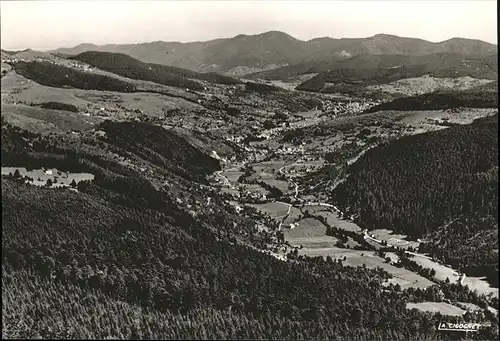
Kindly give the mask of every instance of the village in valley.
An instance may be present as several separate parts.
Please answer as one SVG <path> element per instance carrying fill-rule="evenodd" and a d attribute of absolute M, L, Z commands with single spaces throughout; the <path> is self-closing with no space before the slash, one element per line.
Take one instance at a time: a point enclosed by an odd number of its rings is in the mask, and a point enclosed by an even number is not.
<path fill-rule="evenodd" d="M 332 200 L 331 194 L 348 175 L 349 169 L 369 150 L 401 138 L 470 123 L 475 119 L 495 115 L 497 110 L 490 108 L 462 108 L 447 110 L 369 111 L 382 103 L 377 98 L 350 96 L 339 93 L 315 93 L 288 89 L 280 82 L 257 78 L 236 84 L 219 84 L 199 79 L 202 89 L 193 89 L 170 86 L 115 75 L 82 62 L 27 50 L 16 57 L 2 56 L 2 120 L 38 135 L 37 143 L 43 141 L 56 151 L 55 141 L 78 146 L 84 141 L 97 147 L 107 159 L 141 174 L 159 191 L 168 192 L 177 206 L 196 219 L 208 219 L 223 206 L 240 219 L 234 226 L 244 221 L 250 224 L 252 232 L 232 237 L 231 243 L 244 243 L 283 262 L 299 262 L 302 257 L 319 257 L 348 266 L 386 271 L 390 276 L 382 284 L 387 288 L 427 290 L 443 300 L 409 303 L 407 307 L 427 311 L 439 310 L 457 316 L 467 311 L 479 314 L 477 305 L 460 305 L 445 298 L 439 283 L 458 283 L 491 300 L 498 300 L 498 290 L 481 277 L 469 276 L 423 251 L 424 238 L 414 239 L 385 228 L 368 228 L 362 225 L 358 211 L 341 211 Z M 101 126 L 106 122 L 133 122 L 160 127 L 175 136 L 181 137 L 219 163 L 220 169 L 207 176 L 206 183 L 186 182 L 179 177 L 166 176 L 157 166 L 132 153 L 120 151 L 107 145 L 107 134 Z M 16 63 L 34 63 L 62 67 L 91 75 L 103 75 L 135 85 L 133 92 L 85 90 L 69 86 L 59 88 L 40 84 L 15 72 Z M 79 193 L 80 185 L 95 181 L 96 176 L 90 173 L 62 171 L 54 167 L 29 169 L 25 167 L 2 167 L 2 176 L 7 179 L 35 186 Z M 248 242 L 252 233 L 259 237 L 260 242 Z M 495 315 L 497 310 L 488 306 Z"/>
<path fill-rule="evenodd" d="M 408 135 L 445 128 L 440 122 L 450 118 L 451 112 L 430 112 L 426 115 L 403 114 L 400 124 L 385 113 L 365 114 L 368 109 L 381 102 L 367 98 L 354 98 L 337 94 L 310 94 L 277 90 L 265 93 L 248 92 L 243 84 L 229 86 L 203 82 L 204 90 L 175 89 L 163 86 L 159 87 L 165 91 L 174 91 L 184 97 L 176 100 L 170 108 L 157 104 L 154 96 L 143 94 L 84 94 L 79 89 L 60 89 L 58 96 L 77 98 L 78 115 L 83 119 L 91 130 L 69 129 L 70 138 L 104 138 L 104 132 L 90 128 L 105 120 L 130 120 L 157 125 L 192 137 L 199 133 L 217 142 L 214 150 L 205 145 L 207 154 L 220 161 L 222 169 L 211 176 L 210 181 L 229 205 L 241 216 L 251 215 L 259 232 L 266 236 L 268 242 L 264 250 L 285 262 L 301 255 L 321 255 L 343 260 L 345 264 L 356 266 L 381 267 L 395 276 L 394 283 L 425 288 L 433 284 L 430 280 L 403 268 L 400 255 L 408 255 L 418 263 L 422 260 L 433 267 L 444 267 L 426 256 L 418 254 L 419 241 L 406 240 L 405 236 L 392 235 L 390 230 L 369 231 L 355 224 L 356 215 L 345 215 L 329 202 L 328 195 L 335 187 L 335 182 L 313 180 L 335 162 L 339 175 L 365 152 L 378 144 Z M 54 90 L 20 78 L 5 66 L 27 61 L 23 58 L 4 58 L 2 64 L 6 71 L 2 81 L 2 105 L 21 111 L 34 104 L 23 100 L 23 91 L 37 92 L 36 102 L 51 97 Z M 24 170 L 19 175 L 29 183 L 51 187 L 68 186 L 75 190 L 79 181 L 90 179 L 93 175 L 66 175 L 61 183 L 49 170 L 35 170 L 33 174 Z M 30 60 L 76 69 L 88 73 L 107 74 L 87 64 L 55 57 L 34 56 Z M 119 161 L 155 179 L 155 173 L 147 165 L 116 155 Z M 490 115 L 491 109 L 474 109 L 457 114 L 467 119 Z M 445 278 L 463 283 L 464 275 L 451 270 Z M 257 79 L 252 82 L 269 86 L 272 82 Z M 15 169 L 6 169 L 1 174 L 14 176 Z M 492 290 L 477 279 L 470 279 L 485 287 L 485 294 Z M 179 199 L 189 212 L 193 208 L 187 202 Z M 341 156 L 331 160 L 327 158 L 329 154 Z M 137 82 L 146 88 L 153 85 Z M 156 179 L 159 186 L 163 181 Z"/>
<path fill-rule="evenodd" d="M 498 185 L 498 58 L 496 1 L 305 1 L 1 1 L 2 23 L 0 60 L 2 233 L 2 339 L 237 340 L 323 340 L 466 341 L 499 339 Z"/>

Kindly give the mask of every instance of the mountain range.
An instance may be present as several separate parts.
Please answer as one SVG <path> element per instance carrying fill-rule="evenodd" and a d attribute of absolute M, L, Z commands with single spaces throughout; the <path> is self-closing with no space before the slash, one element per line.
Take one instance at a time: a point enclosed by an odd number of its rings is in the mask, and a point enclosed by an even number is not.
<path fill-rule="evenodd" d="M 435 43 L 421 39 L 400 37 L 394 35 L 380 34 L 365 38 L 346 38 L 336 39 L 328 37 L 317 38 L 307 41 L 300 40 L 280 31 L 270 31 L 265 33 L 254 35 L 247 35 L 241 34 L 232 38 L 218 39 L 202 42 L 193 42 L 185 43 L 160 41 L 136 44 L 103 45 L 81 44 L 71 48 L 60 48 L 49 52 L 53 54 L 74 55 L 89 51 L 123 53 L 147 63 L 163 64 L 200 72 L 216 72 L 234 76 L 238 76 L 295 64 L 329 62 L 346 59 L 358 55 L 405 55 L 418 56 L 434 54 L 449 53 L 478 57 L 487 57 L 497 53 L 497 45 L 478 40 L 455 38 Z"/>

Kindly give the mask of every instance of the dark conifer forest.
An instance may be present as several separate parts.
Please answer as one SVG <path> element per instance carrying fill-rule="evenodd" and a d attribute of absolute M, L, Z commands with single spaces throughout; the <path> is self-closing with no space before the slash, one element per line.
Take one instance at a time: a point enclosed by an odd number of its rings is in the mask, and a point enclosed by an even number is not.
<path fill-rule="evenodd" d="M 401 111 L 422 110 L 444 110 L 448 109 L 469 107 L 472 108 L 494 108 L 498 107 L 498 92 L 492 92 L 480 90 L 478 91 L 454 91 L 429 93 L 421 95 L 409 97 L 399 98 L 392 101 L 375 106 L 366 111 L 367 113 L 385 110 L 397 110 Z"/>
<path fill-rule="evenodd" d="M 120 92 L 132 92 L 136 91 L 136 87 L 132 84 L 118 79 L 114 77 L 87 73 L 60 65 L 56 65 L 46 62 L 18 62 L 13 65 L 17 73 L 40 84 L 52 87 L 71 87 L 86 90 L 104 90 Z"/>
<path fill-rule="evenodd" d="M 452 127 L 442 130 L 403 138 L 368 151 L 348 170 L 349 176 L 333 193 L 332 199 L 348 211 L 357 215 L 357 222 L 369 229 L 386 228 L 417 238 L 430 239 L 429 244 L 421 248 L 471 274 L 476 274 L 485 269 L 492 279 L 498 276 L 498 178 L 498 115 L 477 120 L 469 125 Z"/>

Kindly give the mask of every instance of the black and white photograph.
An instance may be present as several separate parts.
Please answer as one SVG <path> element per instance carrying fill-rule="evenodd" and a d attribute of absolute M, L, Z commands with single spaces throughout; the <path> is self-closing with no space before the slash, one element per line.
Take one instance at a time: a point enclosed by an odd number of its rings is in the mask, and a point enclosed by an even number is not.
<path fill-rule="evenodd" d="M 228 1 L 72 0 L 0 1 L 1 51 L 2 339 L 201 340 L 466 341 L 499 339 L 498 152 L 498 90 L 497 1 L 491 0 L 344 0 L 240 0 Z"/>

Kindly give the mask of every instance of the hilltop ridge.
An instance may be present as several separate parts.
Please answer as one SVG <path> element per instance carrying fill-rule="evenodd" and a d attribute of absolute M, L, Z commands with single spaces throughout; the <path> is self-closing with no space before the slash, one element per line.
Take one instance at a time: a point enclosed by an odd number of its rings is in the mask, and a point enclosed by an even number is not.
<path fill-rule="evenodd" d="M 203 72 L 215 71 L 232 75 L 240 75 L 293 64 L 323 60 L 323 61 L 344 59 L 359 54 L 388 54 L 421 55 L 440 53 L 459 53 L 467 55 L 485 56 L 497 53 L 497 46 L 483 41 L 461 38 L 453 38 L 436 43 L 416 38 L 408 38 L 387 34 L 377 34 L 371 37 L 363 38 L 335 38 L 325 37 L 315 38 L 305 41 L 293 37 L 286 33 L 276 30 L 252 35 L 241 34 L 234 37 L 184 43 L 159 41 L 136 44 L 117 44 L 95 45 L 86 43 L 70 48 L 61 48 L 48 52 L 74 55 L 91 50 L 106 52 L 123 53 L 147 63 L 163 64 Z"/>

